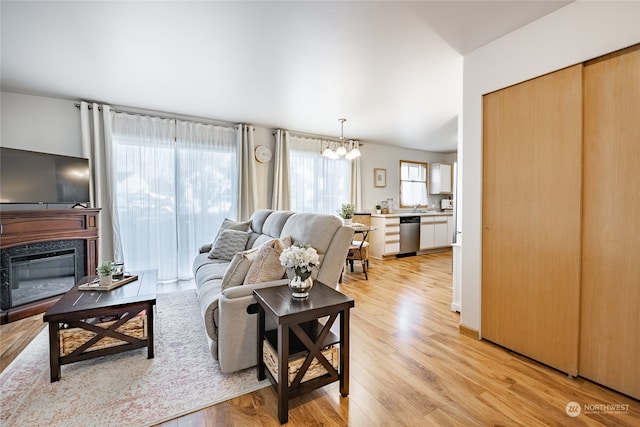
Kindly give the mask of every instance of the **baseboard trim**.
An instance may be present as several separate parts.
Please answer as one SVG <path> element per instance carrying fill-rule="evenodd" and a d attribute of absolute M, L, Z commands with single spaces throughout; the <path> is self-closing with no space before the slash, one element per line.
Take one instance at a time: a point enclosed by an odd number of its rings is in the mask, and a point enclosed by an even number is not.
<path fill-rule="evenodd" d="M 472 328 L 470 328 L 461 324 L 459 324 L 459 334 L 467 336 L 476 339 L 480 339 L 479 331 L 476 330 Z"/>

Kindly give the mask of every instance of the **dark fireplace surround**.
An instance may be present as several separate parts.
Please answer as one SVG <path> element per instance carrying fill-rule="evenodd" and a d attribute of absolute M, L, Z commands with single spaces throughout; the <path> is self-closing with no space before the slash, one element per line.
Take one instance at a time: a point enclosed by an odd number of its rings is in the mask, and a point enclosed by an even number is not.
<path fill-rule="evenodd" d="M 14 211 L 0 211 L 1 226 L 0 231 L 0 264 L 1 282 L 0 293 L 2 305 L 0 309 L 0 323 L 6 323 L 44 312 L 55 303 L 68 287 L 73 285 L 84 275 L 94 274 L 98 258 L 97 244 L 98 240 L 98 219 L 99 209 L 62 209 L 60 210 Z M 39 274 L 47 273 L 46 269 L 51 268 L 51 275 L 56 275 L 53 270 L 61 270 L 66 282 L 58 291 L 53 285 L 41 290 L 47 294 L 40 298 L 29 295 L 26 299 L 35 301 L 25 303 L 18 301 L 19 305 L 11 307 L 10 265 L 27 267 L 19 271 L 24 274 L 29 274 L 29 260 L 45 267 L 36 265 L 33 269 Z M 61 258 L 62 265 L 49 262 Z M 17 282 L 14 277 L 13 284 L 15 289 Z M 39 286 L 34 286 L 36 292 L 40 290 Z"/>

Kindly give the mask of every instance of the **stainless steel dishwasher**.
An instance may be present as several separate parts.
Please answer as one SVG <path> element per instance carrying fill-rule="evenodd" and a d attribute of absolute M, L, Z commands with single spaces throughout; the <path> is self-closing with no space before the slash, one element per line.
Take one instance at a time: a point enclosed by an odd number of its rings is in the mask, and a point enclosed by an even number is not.
<path fill-rule="evenodd" d="M 399 256 L 414 255 L 419 250 L 420 242 L 420 224 L 421 220 L 420 216 L 404 216 L 400 218 L 400 249 Z"/>

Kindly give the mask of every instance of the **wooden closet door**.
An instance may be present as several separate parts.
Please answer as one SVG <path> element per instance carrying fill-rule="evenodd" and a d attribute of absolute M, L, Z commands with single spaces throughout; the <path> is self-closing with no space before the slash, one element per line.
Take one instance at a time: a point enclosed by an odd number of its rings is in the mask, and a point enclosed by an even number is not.
<path fill-rule="evenodd" d="M 579 320 L 582 129 L 582 65 L 577 65 L 483 96 L 483 196 L 482 295 L 481 336 L 489 340 L 572 375 L 577 375 Z"/>
<path fill-rule="evenodd" d="M 584 73 L 584 189 L 582 293 L 579 371 L 580 375 L 640 399 L 640 152 L 640 45 L 585 64 Z"/>

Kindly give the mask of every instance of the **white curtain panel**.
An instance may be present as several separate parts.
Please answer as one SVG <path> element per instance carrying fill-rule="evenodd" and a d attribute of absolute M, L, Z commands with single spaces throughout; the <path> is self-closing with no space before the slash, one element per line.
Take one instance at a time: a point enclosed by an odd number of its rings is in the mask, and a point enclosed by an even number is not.
<path fill-rule="evenodd" d="M 157 269 L 159 280 L 170 280 L 177 278 L 176 216 L 175 207 L 175 162 L 174 125 L 172 120 L 124 113 L 114 113 L 112 123 L 115 198 L 117 207 L 117 217 L 120 223 L 123 257 L 126 270 L 133 271 Z"/>
<path fill-rule="evenodd" d="M 238 145 L 242 151 L 239 157 L 239 178 L 240 182 L 238 195 L 239 219 L 243 221 L 248 220 L 256 209 L 258 202 L 257 194 L 256 167 L 254 156 L 255 145 L 254 140 L 254 135 L 255 129 L 252 125 L 237 124 Z"/>
<path fill-rule="evenodd" d="M 290 152 L 289 158 L 290 208 L 295 211 L 324 213 L 336 215 L 336 210 L 344 203 L 349 203 L 351 199 L 350 193 L 352 176 L 350 160 L 343 159 L 333 160 L 321 155 L 322 141 L 319 139 L 290 136 L 289 140 Z"/>
<path fill-rule="evenodd" d="M 158 269 L 159 282 L 169 282 L 192 279 L 191 264 L 199 246 L 212 242 L 224 218 L 237 218 L 238 170 L 239 149 L 236 129 L 200 123 L 122 113 L 115 113 L 113 119 L 113 131 L 116 198 L 121 229 L 125 267 L 130 270 Z"/>
<path fill-rule="evenodd" d="M 274 162 L 274 172 L 272 198 L 272 209 L 281 210 L 290 210 L 290 194 L 289 171 L 289 132 L 277 128 L 276 133 L 276 139 L 275 150 L 273 158 Z"/>
<path fill-rule="evenodd" d="M 83 155 L 89 159 L 90 169 L 90 190 L 91 206 L 101 208 L 99 228 L 98 255 L 100 261 L 122 259 L 122 251 L 118 220 L 116 214 L 116 202 L 113 197 L 113 190 L 112 185 L 113 179 L 111 119 L 112 113 L 108 105 L 90 104 L 83 101 L 80 104 L 81 134 Z"/>
<path fill-rule="evenodd" d="M 177 121 L 176 155 L 176 189 L 177 235 L 175 239 L 178 279 L 183 280 L 193 277 L 191 267 L 198 248 L 206 243 L 212 243 L 220 226 L 225 218 L 236 219 L 238 214 L 239 173 L 238 169 L 240 150 L 237 139 L 238 129 L 186 121 Z"/>
<path fill-rule="evenodd" d="M 122 113 L 115 113 L 113 119 L 113 151 L 115 174 L 114 179 L 125 266 L 129 270 L 157 269 L 160 283 L 192 279 L 191 265 L 199 247 L 212 242 L 224 218 L 237 218 L 238 170 L 239 149 L 236 129 L 200 123 Z"/>

